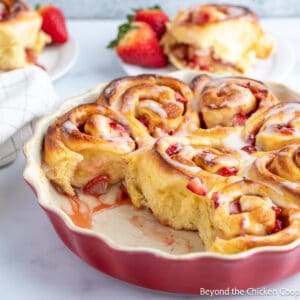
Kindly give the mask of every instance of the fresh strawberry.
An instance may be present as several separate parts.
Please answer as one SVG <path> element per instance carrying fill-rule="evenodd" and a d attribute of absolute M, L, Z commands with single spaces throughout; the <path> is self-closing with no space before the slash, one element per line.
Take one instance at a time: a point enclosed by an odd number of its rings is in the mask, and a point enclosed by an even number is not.
<path fill-rule="evenodd" d="M 187 186 L 188 189 L 194 193 L 201 196 L 205 196 L 207 193 L 207 189 L 201 182 L 199 178 L 192 178 L 194 179 L 190 180 Z"/>
<path fill-rule="evenodd" d="M 155 6 L 147 9 L 140 9 L 136 10 L 134 17 L 134 21 L 140 21 L 149 24 L 156 34 L 159 40 L 166 31 L 166 24 L 169 20 L 169 17 L 163 12 L 159 6 Z"/>
<path fill-rule="evenodd" d="M 53 43 L 62 44 L 68 41 L 68 34 L 65 21 L 65 17 L 60 9 L 56 7 L 51 5 L 46 5 L 48 6 L 41 6 L 37 8 L 38 11 L 42 17 L 43 21 L 42 24 L 42 30 L 45 32 L 49 35 L 50 35 Z"/>
<path fill-rule="evenodd" d="M 120 26 L 118 35 L 117 39 L 112 41 L 108 46 L 108 48 L 112 48 L 116 47 L 116 51 L 118 55 L 124 62 L 135 65 L 139 65 L 145 67 L 154 68 L 165 67 L 168 63 L 166 56 L 165 56 L 154 31 L 152 29 L 147 23 L 141 22 L 130 22 Z"/>
<path fill-rule="evenodd" d="M 99 176 L 98 176 L 89 181 L 83 188 L 83 193 L 86 194 L 96 196 L 98 196 L 105 193 L 107 191 L 108 185 L 108 177 L 105 175 L 101 175 Z"/>

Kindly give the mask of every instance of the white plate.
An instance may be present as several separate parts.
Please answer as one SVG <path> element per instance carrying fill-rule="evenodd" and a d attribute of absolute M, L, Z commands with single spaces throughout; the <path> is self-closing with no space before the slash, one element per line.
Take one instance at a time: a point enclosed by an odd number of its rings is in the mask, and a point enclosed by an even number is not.
<path fill-rule="evenodd" d="M 279 81 L 285 78 L 294 66 L 295 60 L 295 54 L 294 49 L 290 43 L 284 38 L 275 34 L 271 33 L 276 39 L 276 48 L 270 58 L 265 60 L 258 60 L 252 72 L 244 75 L 250 77 L 260 80 L 265 81 Z M 177 70 L 175 67 L 170 65 L 164 68 L 145 68 L 134 65 L 127 64 L 120 61 L 120 63 L 124 71 L 129 75 L 137 75 L 143 73 L 154 73 L 163 75 Z"/>
<path fill-rule="evenodd" d="M 41 54 L 38 59 L 38 63 L 45 67 L 47 72 L 52 80 L 56 80 L 61 77 L 69 71 L 74 64 L 76 60 L 78 53 L 78 49 L 77 44 L 74 39 L 70 37 L 67 43 L 60 45 L 51 45 L 46 47 Z"/>

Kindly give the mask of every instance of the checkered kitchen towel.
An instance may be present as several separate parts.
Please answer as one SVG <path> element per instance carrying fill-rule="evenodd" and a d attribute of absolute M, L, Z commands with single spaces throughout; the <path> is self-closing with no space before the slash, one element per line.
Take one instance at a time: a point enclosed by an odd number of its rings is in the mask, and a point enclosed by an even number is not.
<path fill-rule="evenodd" d="M 54 105 L 57 98 L 55 94 L 49 77 L 44 71 L 37 67 L 32 66 L 26 68 L 9 72 L 0 73 L 0 167 L 1 167 L 15 160 L 17 156 L 17 151 L 22 148 L 23 144 L 31 135 L 33 131 L 33 124 L 36 118 L 48 112 Z"/>

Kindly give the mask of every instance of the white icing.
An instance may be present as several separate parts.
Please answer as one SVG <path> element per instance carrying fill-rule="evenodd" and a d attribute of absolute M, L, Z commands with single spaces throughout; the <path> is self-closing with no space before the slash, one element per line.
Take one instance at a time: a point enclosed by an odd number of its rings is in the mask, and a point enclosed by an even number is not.
<path fill-rule="evenodd" d="M 215 155 L 211 153 L 207 153 L 204 158 L 205 161 L 209 162 L 213 160 L 216 156 Z"/>
<path fill-rule="evenodd" d="M 284 183 L 280 183 L 285 187 L 291 189 L 299 189 L 300 187 L 300 183 L 298 182 L 282 182 Z"/>
<path fill-rule="evenodd" d="M 63 130 L 64 130 L 68 133 L 70 133 L 75 130 L 77 130 L 77 126 L 72 122 L 69 120 L 68 120 L 62 124 L 62 126 Z"/>
<path fill-rule="evenodd" d="M 147 108 L 147 109 L 151 110 L 157 114 L 163 119 L 165 119 L 167 118 L 167 114 L 165 110 L 161 107 L 159 103 L 150 102 L 142 101 L 144 102 L 140 102 L 139 107 Z"/>
<path fill-rule="evenodd" d="M 298 103 L 288 103 L 283 106 L 281 106 L 271 109 L 270 110 L 266 115 L 265 118 L 268 118 L 273 116 L 281 112 L 284 112 L 285 116 L 286 114 L 288 118 L 291 119 L 294 117 L 295 112 L 300 112 L 300 104 Z"/>

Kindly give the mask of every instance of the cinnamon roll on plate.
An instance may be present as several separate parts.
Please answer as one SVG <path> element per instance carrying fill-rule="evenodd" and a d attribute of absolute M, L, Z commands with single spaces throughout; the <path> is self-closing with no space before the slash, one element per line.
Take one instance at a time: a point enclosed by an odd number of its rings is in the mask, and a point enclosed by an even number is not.
<path fill-rule="evenodd" d="M 239 6 L 219 4 L 206 4 L 181 10 L 167 26 L 167 31 L 162 40 L 162 44 L 165 52 L 168 56 L 171 63 L 178 69 L 189 69 L 217 73 L 247 74 L 252 69 L 257 59 L 267 59 L 271 54 L 275 45 L 274 39 L 263 31 L 254 12 L 245 7 Z"/>
<path fill-rule="evenodd" d="M 24 1 L 20 0 L 2 0 L 0 3 L 0 71 L 6 71 L 24 67 L 30 64 L 36 63 L 37 57 L 41 52 L 45 46 L 47 44 L 51 42 L 51 37 L 41 30 L 42 20 L 41 16 L 36 11 L 31 9 Z"/>

